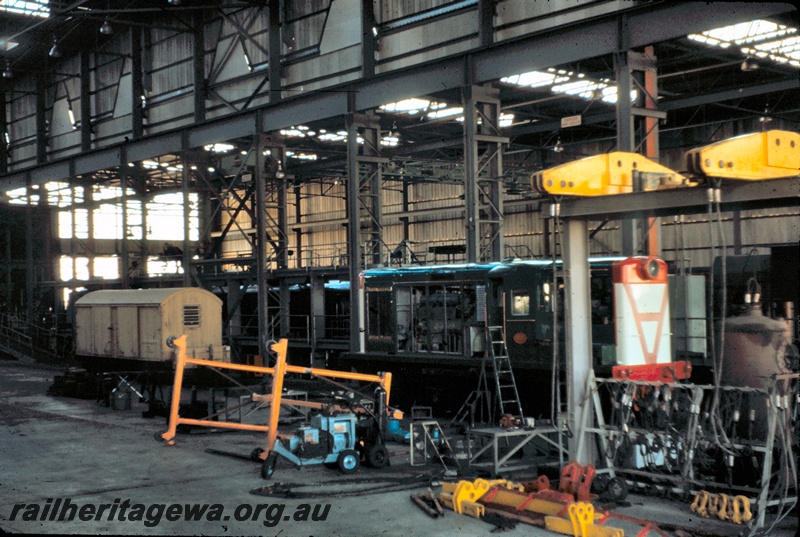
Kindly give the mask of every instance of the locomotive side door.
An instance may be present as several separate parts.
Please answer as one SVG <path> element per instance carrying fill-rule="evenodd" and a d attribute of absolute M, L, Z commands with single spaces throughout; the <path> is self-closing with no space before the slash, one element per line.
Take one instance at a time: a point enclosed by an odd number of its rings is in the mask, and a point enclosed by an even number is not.
<path fill-rule="evenodd" d="M 414 325 L 411 288 L 408 286 L 395 286 L 395 293 L 396 323 L 396 346 L 397 352 L 408 352 L 412 351 L 413 342 L 412 329 Z"/>

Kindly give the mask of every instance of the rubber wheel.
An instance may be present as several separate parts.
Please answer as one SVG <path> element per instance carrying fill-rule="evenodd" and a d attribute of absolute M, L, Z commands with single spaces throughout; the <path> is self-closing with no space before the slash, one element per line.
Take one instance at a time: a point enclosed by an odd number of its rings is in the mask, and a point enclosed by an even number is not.
<path fill-rule="evenodd" d="M 381 444 L 377 444 L 372 446 L 371 446 L 367 452 L 365 461 L 367 465 L 373 468 L 383 468 L 389 464 L 389 454 L 387 448 Z"/>
<path fill-rule="evenodd" d="M 344 450 L 338 455 L 337 463 L 340 471 L 345 474 L 351 474 L 358 470 L 360 463 L 360 458 L 357 451 L 353 450 Z"/>
<path fill-rule="evenodd" d="M 250 457 L 253 461 L 258 462 L 262 461 L 260 455 L 264 452 L 264 448 L 255 448 L 250 452 Z"/>
<path fill-rule="evenodd" d="M 610 479 L 605 490 L 605 496 L 610 500 L 618 502 L 623 501 L 627 496 L 629 492 L 627 482 L 623 479 L 619 477 L 615 477 Z"/>
<path fill-rule="evenodd" d="M 602 475 L 596 475 L 592 482 L 591 489 L 593 493 L 599 494 L 603 493 L 606 489 L 611 478 L 609 476 L 600 474 Z"/>
<path fill-rule="evenodd" d="M 263 479 L 267 479 L 271 478 L 274 472 L 277 461 L 277 454 L 271 452 L 262 464 L 261 471 L 261 476 Z"/>

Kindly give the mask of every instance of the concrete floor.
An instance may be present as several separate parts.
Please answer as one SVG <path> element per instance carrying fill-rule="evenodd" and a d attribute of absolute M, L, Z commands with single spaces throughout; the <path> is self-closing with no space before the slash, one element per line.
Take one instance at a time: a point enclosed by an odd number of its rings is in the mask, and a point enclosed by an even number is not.
<path fill-rule="evenodd" d="M 246 455 L 263 441 L 263 434 L 237 432 L 179 435 L 174 447 L 155 439 L 167 428 L 162 418 L 143 419 L 140 412 L 147 407 L 135 399 L 131 410 L 114 410 L 94 401 L 47 396 L 46 392 L 55 375 L 63 374 L 63 369 L 0 360 L 0 531 L 20 533 L 174 535 L 389 536 L 484 536 L 494 528 L 483 521 L 449 512 L 442 518 L 430 519 L 409 501 L 409 494 L 424 491 L 427 484 L 408 485 L 406 481 L 436 474 L 442 466 L 410 467 L 407 446 L 391 443 L 392 466 L 379 470 L 365 468 L 351 476 L 341 476 L 338 472 L 321 466 L 297 469 L 281 461 L 271 481 L 260 478 L 260 465 L 251 461 L 209 453 L 210 449 Z M 695 528 L 707 535 L 748 535 L 747 527 L 697 518 L 685 504 L 631 494 L 628 506 L 614 510 L 632 516 Z M 158 524 L 148 523 L 146 510 L 141 521 L 128 520 L 137 510 L 150 509 L 150 520 L 154 521 L 160 508 L 155 504 L 219 504 L 224 507 L 217 520 L 169 521 L 164 510 Z M 45 506 L 68 498 L 73 506 L 116 504 L 114 515 L 109 517 L 112 507 L 90 521 L 42 521 Z M 309 493 L 311 497 L 281 498 L 251 493 L 278 482 L 291 483 L 293 492 Z M 508 534 L 517 536 L 556 535 L 543 529 L 521 523 Z M 795 536 L 797 517 L 787 518 L 768 535 Z M 326 520 L 301 519 L 306 507 L 323 509 L 326 504 L 331 505 Z M 613 522 L 628 535 L 636 535 L 641 527 Z M 123 520 L 118 516 L 127 500 L 130 506 Z M 393 491 L 374 490 L 356 495 L 359 490 L 374 487 Z M 17 509 L 15 520 L 11 520 L 16 504 L 27 505 Z"/>

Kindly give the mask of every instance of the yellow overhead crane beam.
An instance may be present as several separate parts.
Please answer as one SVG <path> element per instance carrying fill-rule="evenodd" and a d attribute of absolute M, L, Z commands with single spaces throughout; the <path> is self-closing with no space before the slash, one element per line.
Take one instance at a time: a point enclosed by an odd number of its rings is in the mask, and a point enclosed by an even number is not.
<path fill-rule="evenodd" d="M 531 187 L 541 194 L 582 196 L 597 196 L 656 190 L 686 186 L 695 186 L 703 182 L 705 178 L 740 180 L 761 180 L 793 177 L 800 175 L 800 134 L 788 131 L 774 130 L 735 137 L 691 150 L 686 155 L 687 168 L 692 175 L 692 180 L 637 153 L 617 152 L 592 156 L 531 174 Z"/>
<path fill-rule="evenodd" d="M 687 169 L 695 174 L 712 178 L 742 180 L 759 180 L 792 177 L 800 175 L 800 134 L 794 132 L 778 130 L 769 131 L 744 135 L 724 140 L 687 152 L 686 157 Z"/>
<path fill-rule="evenodd" d="M 636 190 L 648 191 L 692 185 L 686 177 L 639 154 L 628 152 L 611 152 L 611 153 L 592 156 L 531 174 L 532 189 L 541 193 L 555 195 L 596 196 L 634 192 Z M 642 182 L 640 189 L 634 188 L 634 174 L 639 176 Z"/>

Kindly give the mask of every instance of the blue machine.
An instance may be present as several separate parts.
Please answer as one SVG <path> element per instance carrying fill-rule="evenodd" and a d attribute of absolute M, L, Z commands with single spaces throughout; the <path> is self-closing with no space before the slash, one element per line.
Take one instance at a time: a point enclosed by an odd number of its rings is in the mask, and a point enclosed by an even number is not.
<path fill-rule="evenodd" d="M 349 474 L 354 472 L 359 468 L 361 455 L 356 449 L 357 442 L 356 433 L 357 416 L 353 413 L 344 413 L 336 415 L 315 414 L 309 423 L 298 428 L 290 439 L 276 441 L 274 448 L 262 465 L 262 477 L 267 478 L 272 477 L 278 455 L 298 466 L 321 464 L 336 464 L 342 473 Z"/>

